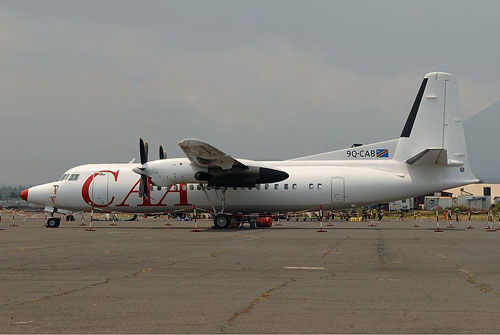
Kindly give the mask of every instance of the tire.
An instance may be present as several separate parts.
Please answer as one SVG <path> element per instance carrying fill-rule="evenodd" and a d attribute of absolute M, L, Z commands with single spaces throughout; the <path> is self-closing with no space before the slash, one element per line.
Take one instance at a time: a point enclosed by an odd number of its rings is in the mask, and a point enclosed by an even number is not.
<path fill-rule="evenodd" d="M 230 216 L 223 214 L 219 214 L 215 216 L 214 221 L 214 228 L 217 229 L 227 229 L 231 223 Z"/>
<path fill-rule="evenodd" d="M 47 219 L 46 226 L 48 228 L 58 228 L 60 224 L 60 218 L 56 218 L 52 217 L 52 218 Z"/>

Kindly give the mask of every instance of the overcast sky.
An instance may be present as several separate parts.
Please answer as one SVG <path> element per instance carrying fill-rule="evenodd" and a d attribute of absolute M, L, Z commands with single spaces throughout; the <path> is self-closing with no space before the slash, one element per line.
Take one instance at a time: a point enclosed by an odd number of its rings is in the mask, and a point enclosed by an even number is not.
<path fill-rule="evenodd" d="M 471 116 L 500 99 L 500 46 L 498 42 L 500 1 L 289 1 L 122 1 L 0 1 L 0 135 L 1 151 L 0 184 L 35 184 L 54 180 L 70 167 L 91 162 L 126 162 L 138 155 L 138 139 L 142 136 L 150 141 L 150 159 L 157 158 L 157 145 L 163 144 L 172 156 L 183 156 L 176 144 L 184 137 L 200 138 L 237 157 L 253 159 L 270 158 L 285 159 L 399 136 L 423 75 L 438 70 L 458 75 L 461 107 L 466 117 Z"/>

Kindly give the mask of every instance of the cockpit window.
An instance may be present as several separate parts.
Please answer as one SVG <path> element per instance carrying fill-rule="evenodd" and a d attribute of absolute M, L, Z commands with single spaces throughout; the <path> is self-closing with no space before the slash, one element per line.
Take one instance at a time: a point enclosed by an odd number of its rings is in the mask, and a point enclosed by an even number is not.
<path fill-rule="evenodd" d="M 59 180 L 60 181 L 65 180 L 65 178 L 69 175 L 67 174 L 63 174 Z"/>
<path fill-rule="evenodd" d="M 69 178 L 70 181 L 74 181 L 78 180 L 79 174 L 71 174 Z"/>
<path fill-rule="evenodd" d="M 66 180 L 70 177 L 70 174 L 66 174 L 65 178 L 63 179 Z"/>

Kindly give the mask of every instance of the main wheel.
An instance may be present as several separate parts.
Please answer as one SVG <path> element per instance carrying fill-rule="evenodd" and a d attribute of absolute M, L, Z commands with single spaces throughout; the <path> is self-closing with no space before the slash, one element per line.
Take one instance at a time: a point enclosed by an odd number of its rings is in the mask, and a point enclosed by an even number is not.
<path fill-rule="evenodd" d="M 48 228 L 58 228 L 60 224 L 60 218 L 50 217 L 52 218 L 47 219 L 46 226 Z"/>
<path fill-rule="evenodd" d="M 230 221 L 230 216 L 223 214 L 219 214 L 215 216 L 214 221 L 214 228 L 219 229 L 225 229 L 229 227 L 231 220 Z"/>

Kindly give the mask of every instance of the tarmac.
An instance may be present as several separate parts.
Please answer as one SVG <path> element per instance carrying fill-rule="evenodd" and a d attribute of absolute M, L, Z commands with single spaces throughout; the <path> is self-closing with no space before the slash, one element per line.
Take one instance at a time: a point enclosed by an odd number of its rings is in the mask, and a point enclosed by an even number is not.
<path fill-rule="evenodd" d="M 378 222 L 373 228 L 366 223 L 334 222 L 334 227 L 325 227 L 326 233 L 318 233 L 319 222 L 285 222 L 273 228 L 214 230 L 209 221 L 198 222 L 202 232 L 191 232 L 194 222 L 172 222 L 166 227 L 166 219 L 142 219 L 138 222 L 119 222 L 114 227 L 108 222 L 94 222 L 95 231 L 87 231 L 76 222 L 62 222 L 59 229 L 44 229 L 42 219 L 16 218 L 17 227 L 9 227 L 10 221 L 4 216 L 0 233 L 0 333 L 368 333 L 500 333 L 500 232 L 485 232 L 486 222 L 472 222 L 475 229 L 466 230 L 466 222 L 459 222 L 456 228 L 435 234 L 435 222 L 422 221 L 419 228 L 412 227 L 414 220 Z"/>

